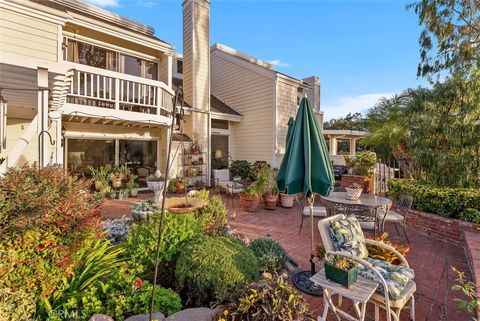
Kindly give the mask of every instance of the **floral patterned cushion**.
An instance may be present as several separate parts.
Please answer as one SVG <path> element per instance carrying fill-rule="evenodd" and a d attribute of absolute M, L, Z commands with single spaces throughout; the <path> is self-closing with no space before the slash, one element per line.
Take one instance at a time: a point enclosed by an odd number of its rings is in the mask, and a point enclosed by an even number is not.
<path fill-rule="evenodd" d="M 368 257 L 368 252 L 366 247 L 364 235 L 360 225 L 358 221 L 353 214 L 344 219 L 330 222 L 330 235 L 335 251 L 344 251 L 349 253 L 353 256 L 364 258 Z"/>
<path fill-rule="evenodd" d="M 367 258 L 365 260 L 372 264 L 374 268 L 379 272 L 386 281 L 389 295 L 389 299 L 396 300 L 399 296 L 408 283 L 410 281 L 414 279 L 415 275 L 414 271 L 411 269 L 406 267 L 395 265 L 377 259 Z M 376 276 L 372 270 L 365 267 L 359 264 L 359 275 L 368 279 L 377 280 Z M 378 293 L 384 294 L 384 289 L 382 284 L 380 284 L 377 290 Z"/>

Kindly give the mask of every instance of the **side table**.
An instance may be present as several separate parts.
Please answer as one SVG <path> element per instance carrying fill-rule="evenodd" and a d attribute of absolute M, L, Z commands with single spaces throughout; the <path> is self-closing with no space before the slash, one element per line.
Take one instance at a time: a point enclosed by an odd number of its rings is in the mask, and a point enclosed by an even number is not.
<path fill-rule="evenodd" d="M 377 282 L 358 276 L 357 281 L 348 288 L 345 287 L 326 278 L 324 269 L 323 269 L 310 278 L 313 283 L 323 289 L 324 305 L 323 315 L 318 317 L 317 321 L 327 321 L 328 310 L 331 308 L 338 321 L 341 321 L 340 315 L 348 320 L 364 321 L 365 317 L 367 303 L 370 299 L 370 298 L 376 290 L 378 286 Z M 353 306 L 357 316 L 355 319 L 355 317 L 340 309 L 342 296 L 353 301 Z M 336 294 L 339 295 L 339 306 L 333 305 L 332 296 Z"/>

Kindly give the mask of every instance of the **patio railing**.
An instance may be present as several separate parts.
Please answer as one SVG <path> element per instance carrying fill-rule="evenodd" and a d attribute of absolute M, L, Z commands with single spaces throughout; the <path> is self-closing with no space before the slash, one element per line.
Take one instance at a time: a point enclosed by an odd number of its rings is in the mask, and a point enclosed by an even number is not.
<path fill-rule="evenodd" d="M 153 80 L 107 70 L 103 70 L 85 65 L 75 64 L 73 72 L 73 77 L 67 97 L 67 103 L 92 106 L 97 107 L 141 113 L 167 116 L 171 113 L 173 105 L 172 100 L 174 93 L 166 84 L 160 81 Z"/>

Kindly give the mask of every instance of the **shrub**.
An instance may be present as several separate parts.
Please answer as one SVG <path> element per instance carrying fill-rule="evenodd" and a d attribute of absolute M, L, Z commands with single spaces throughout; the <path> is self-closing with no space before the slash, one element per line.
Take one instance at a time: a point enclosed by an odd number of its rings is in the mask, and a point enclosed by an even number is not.
<path fill-rule="evenodd" d="M 8 288 L 0 288 L 0 320 L 5 321 L 32 320 L 35 318 L 36 310 L 35 298 L 29 293 L 22 291 L 15 292 Z"/>
<path fill-rule="evenodd" d="M 460 213 L 459 218 L 466 221 L 472 222 L 478 224 L 480 224 L 480 210 L 472 208 L 468 208 L 464 210 L 464 211 Z"/>
<path fill-rule="evenodd" d="M 127 254 L 135 265 L 143 272 L 149 273 L 153 272 L 155 263 L 160 215 L 156 214 L 150 222 L 140 223 L 134 223 L 131 228 L 126 241 Z M 163 262 L 167 262 L 171 261 L 180 246 L 186 242 L 199 236 L 200 232 L 200 225 L 193 215 L 181 215 L 165 213 L 162 240 L 160 251 L 161 255 L 159 259 Z"/>
<path fill-rule="evenodd" d="M 244 160 L 236 160 L 231 163 L 230 168 L 230 172 L 233 178 L 234 177 L 238 176 L 244 179 L 250 176 L 252 166 L 248 161 Z"/>
<path fill-rule="evenodd" d="M 249 247 L 253 252 L 257 258 L 260 266 L 260 271 L 275 271 L 279 269 L 283 266 L 285 262 L 288 258 L 287 254 L 281 245 L 276 241 L 270 238 L 258 238 L 250 243 Z"/>
<path fill-rule="evenodd" d="M 377 157 L 375 152 L 371 152 L 366 151 L 362 152 L 361 152 L 355 157 L 354 162 L 354 171 L 356 175 L 368 176 L 372 176 L 373 174 L 374 169 L 377 162 Z"/>
<path fill-rule="evenodd" d="M 177 279 L 179 288 L 186 297 L 187 304 L 198 304 L 196 305 L 208 304 L 213 300 L 223 301 L 234 297 L 248 284 L 257 280 L 259 273 L 259 268 L 257 260 L 253 252 L 237 240 L 225 237 L 209 236 L 203 236 L 195 242 L 189 243 L 183 247 L 178 258 L 175 272 Z"/>
<path fill-rule="evenodd" d="M 257 283 L 250 286 L 243 297 L 241 297 L 239 302 L 231 303 L 226 313 L 226 320 L 271 321 L 281 321 L 300 320 L 305 321 L 309 320 L 314 321 L 313 317 L 309 312 L 309 306 L 301 294 L 292 287 L 280 276 L 264 273 L 264 278 Z"/>
<path fill-rule="evenodd" d="M 480 210 L 480 189 L 472 188 L 459 188 L 437 187 L 419 180 L 397 179 L 391 179 L 388 183 L 389 190 L 388 194 L 398 199 L 402 195 L 411 195 L 414 201 L 413 204 L 417 210 L 436 214 L 447 217 L 460 218 L 461 213 L 470 208 Z M 466 214 L 462 216 L 466 218 L 468 214 Z"/>
<path fill-rule="evenodd" d="M 204 234 L 220 234 L 224 229 L 227 223 L 227 216 L 228 212 L 225 206 L 221 197 L 217 195 L 212 197 L 213 198 L 208 199 L 208 191 L 207 194 L 207 198 L 208 204 L 204 207 L 200 209 L 195 213 L 195 217 L 199 220 Z M 204 198 L 201 194 L 199 198 Z"/>

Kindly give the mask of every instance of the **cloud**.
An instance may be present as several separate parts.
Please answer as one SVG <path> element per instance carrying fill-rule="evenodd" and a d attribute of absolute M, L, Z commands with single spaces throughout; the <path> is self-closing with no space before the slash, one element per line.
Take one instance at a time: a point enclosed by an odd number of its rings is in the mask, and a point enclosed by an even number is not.
<path fill-rule="evenodd" d="M 363 95 L 344 97 L 338 98 L 321 106 L 321 110 L 324 111 L 324 120 L 327 121 L 331 119 L 342 117 L 346 116 L 348 113 L 352 113 L 358 112 L 365 113 L 366 110 L 375 105 L 380 98 L 385 97 L 390 97 L 396 93 L 372 93 L 370 94 L 361 94 Z"/>
<path fill-rule="evenodd" d="M 111 7 L 115 7 L 119 6 L 118 0 L 85 0 L 88 2 L 94 5 L 96 5 L 102 7 L 106 7 L 110 6 Z"/>
<path fill-rule="evenodd" d="M 284 62 L 279 59 L 273 59 L 275 60 L 267 61 L 269 64 L 275 65 L 273 66 L 277 67 L 287 67 L 290 65 Z"/>

